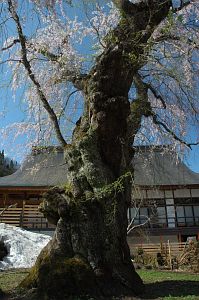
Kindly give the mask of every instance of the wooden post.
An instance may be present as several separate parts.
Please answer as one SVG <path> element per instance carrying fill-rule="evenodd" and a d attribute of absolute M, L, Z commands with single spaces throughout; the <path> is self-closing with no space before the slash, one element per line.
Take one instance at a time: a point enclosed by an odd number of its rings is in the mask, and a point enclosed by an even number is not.
<path fill-rule="evenodd" d="M 182 242 L 181 233 L 179 233 L 178 236 L 178 240 L 181 245 Z"/>
<path fill-rule="evenodd" d="M 7 202 L 7 197 L 8 199 L 7 194 L 8 193 L 3 193 L 3 205 L 5 209 Z"/>
<path fill-rule="evenodd" d="M 172 271 L 172 262 L 171 251 L 171 247 L 169 239 L 168 242 L 168 250 L 169 262 L 170 268 Z"/>
<path fill-rule="evenodd" d="M 20 219 L 20 227 L 23 227 L 24 217 L 24 212 L 26 201 L 27 200 L 23 200 L 22 207 L 22 209 Z"/>

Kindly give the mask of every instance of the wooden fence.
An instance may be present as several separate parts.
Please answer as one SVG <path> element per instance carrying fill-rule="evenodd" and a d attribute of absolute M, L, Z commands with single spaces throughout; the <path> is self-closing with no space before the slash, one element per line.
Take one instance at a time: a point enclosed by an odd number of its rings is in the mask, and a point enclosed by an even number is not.
<path fill-rule="evenodd" d="M 188 244 L 184 242 L 172 242 L 169 241 L 165 242 L 153 244 L 151 243 L 143 244 L 134 244 L 133 247 L 133 252 L 140 251 L 141 248 L 145 253 L 152 255 L 157 255 L 157 253 L 161 253 L 163 255 L 178 255 L 184 251 Z"/>
<path fill-rule="evenodd" d="M 170 269 L 177 269 L 180 267 L 188 266 L 192 270 L 199 270 L 198 258 L 197 249 L 197 245 L 194 241 L 190 241 L 185 243 L 170 243 L 170 240 L 165 243 L 149 244 L 137 244 L 133 245 L 132 253 L 135 259 L 135 263 L 147 264 L 151 264 L 157 266 L 167 267 Z"/>

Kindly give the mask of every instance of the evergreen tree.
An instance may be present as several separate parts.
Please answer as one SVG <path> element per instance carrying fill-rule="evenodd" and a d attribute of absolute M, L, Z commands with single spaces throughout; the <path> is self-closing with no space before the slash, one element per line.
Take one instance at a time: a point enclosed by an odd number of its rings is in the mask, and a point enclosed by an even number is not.
<path fill-rule="evenodd" d="M 0 177 L 1 177 L 5 176 L 10 175 L 16 171 L 17 167 L 17 163 L 12 160 L 13 159 L 9 160 L 11 159 L 6 157 L 5 158 L 4 151 L 5 150 L 0 151 Z"/>

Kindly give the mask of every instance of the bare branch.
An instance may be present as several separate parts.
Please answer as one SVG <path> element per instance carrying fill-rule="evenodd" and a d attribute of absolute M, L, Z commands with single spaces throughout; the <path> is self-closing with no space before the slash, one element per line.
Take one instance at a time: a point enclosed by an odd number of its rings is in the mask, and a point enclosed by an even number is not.
<path fill-rule="evenodd" d="M 6 47 L 4 47 L 0 50 L 4 51 L 9 49 L 15 45 L 15 44 L 20 43 L 20 40 L 18 39 L 14 39 L 13 42 Z"/>
<path fill-rule="evenodd" d="M 21 63 L 23 61 L 16 59 L 5 59 L 7 60 L 0 61 L 0 65 L 10 62 L 17 62 Z"/>
<path fill-rule="evenodd" d="M 132 226 L 128 226 L 127 231 L 127 235 L 132 231 L 136 229 L 137 228 L 145 226 L 146 224 L 150 222 L 151 218 L 150 220 L 150 217 L 144 215 L 144 216 L 146 219 L 146 221 L 140 224 L 134 225 L 133 227 L 133 224 L 130 223 L 129 225 L 132 224 L 130 225 Z"/>

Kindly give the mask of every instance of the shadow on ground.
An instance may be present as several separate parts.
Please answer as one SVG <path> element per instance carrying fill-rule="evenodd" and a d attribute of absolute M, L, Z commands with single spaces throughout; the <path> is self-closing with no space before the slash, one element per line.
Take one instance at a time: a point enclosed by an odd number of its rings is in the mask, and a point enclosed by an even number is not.
<path fill-rule="evenodd" d="M 169 281 L 164 281 L 152 283 L 149 283 L 145 285 L 145 293 L 143 294 L 142 299 L 155 299 L 163 297 L 170 296 L 176 297 L 192 295 L 198 298 L 199 296 L 199 285 L 198 281 L 181 281 L 167 280 Z"/>

